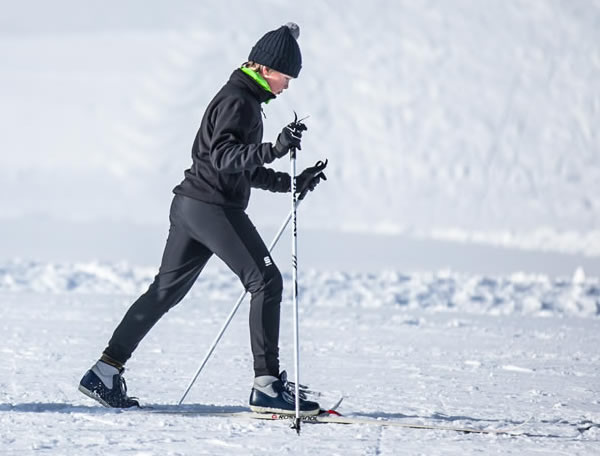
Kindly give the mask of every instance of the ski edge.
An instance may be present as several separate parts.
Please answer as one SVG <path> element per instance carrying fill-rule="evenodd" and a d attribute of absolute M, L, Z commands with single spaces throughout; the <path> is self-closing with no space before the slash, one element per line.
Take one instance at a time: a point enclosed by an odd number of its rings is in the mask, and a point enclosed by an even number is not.
<path fill-rule="evenodd" d="M 303 422 L 312 423 L 322 423 L 371 425 L 389 427 L 397 427 L 409 429 L 417 429 L 446 431 L 477 434 L 496 434 L 517 436 L 523 434 L 511 429 L 501 429 L 477 428 L 429 424 L 409 423 L 385 419 L 356 417 L 339 415 L 327 413 L 323 413 L 318 415 L 302 417 Z M 268 420 L 283 420 L 295 418 L 293 415 L 263 414 L 256 414 L 249 412 L 254 414 L 249 418 Z"/>
<path fill-rule="evenodd" d="M 522 434 L 511 429 L 472 428 L 470 427 L 454 426 L 431 424 L 410 423 L 380 418 L 369 418 L 346 416 L 319 415 L 314 418 L 318 422 L 344 424 L 355 424 L 372 425 L 394 427 L 398 427 L 412 429 L 436 430 L 479 434 L 493 434 L 516 435 Z"/>

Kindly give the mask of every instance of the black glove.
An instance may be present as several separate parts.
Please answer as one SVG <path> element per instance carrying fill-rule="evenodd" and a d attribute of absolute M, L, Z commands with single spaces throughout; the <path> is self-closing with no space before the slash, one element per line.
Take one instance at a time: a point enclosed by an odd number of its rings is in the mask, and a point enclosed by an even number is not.
<path fill-rule="evenodd" d="M 296 192 L 298 195 L 298 200 L 302 200 L 309 191 L 313 191 L 314 189 L 321 180 L 328 180 L 323 172 L 327 165 L 328 160 L 324 160 L 326 162 L 318 161 L 315 166 L 306 169 L 296 177 Z"/>
<path fill-rule="evenodd" d="M 301 151 L 301 142 L 302 132 L 307 130 L 306 124 L 296 121 L 289 124 L 281 131 L 273 148 L 274 153 L 277 158 L 281 158 L 287 154 L 291 148 L 295 148 Z"/>

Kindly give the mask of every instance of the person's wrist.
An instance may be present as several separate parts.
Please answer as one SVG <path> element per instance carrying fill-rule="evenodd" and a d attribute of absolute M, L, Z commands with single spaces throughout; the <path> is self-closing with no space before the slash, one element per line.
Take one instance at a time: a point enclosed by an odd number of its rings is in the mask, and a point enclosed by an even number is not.
<path fill-rule="evenodd" d="M 280 158 L 287 154 L 289 150 L 289 148 L 282 144 L 278 138 L 276 142 L 273 146 L 273 150 L 274 154 L 277 158 Z"/>

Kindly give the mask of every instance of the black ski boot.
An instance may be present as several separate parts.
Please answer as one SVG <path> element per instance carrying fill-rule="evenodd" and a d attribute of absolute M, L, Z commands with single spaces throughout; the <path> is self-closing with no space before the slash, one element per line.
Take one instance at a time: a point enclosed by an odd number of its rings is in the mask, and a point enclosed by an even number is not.
<path fill-rule="evenodd" d="M 97 401 L 106 407 L 120 408 L 139 407 L 138 399 L 127 396 L 127 389 L 125 381 L 123 377 L 124 367 L 120 370 L 113 366 L 102 361 L 98 361 L 90 370 L 88 370 L 81 380 L 78 388 L 80 392 Z"/>
<path fill-rule="evenodd" d="M 295 414 L 295 384 L 287 381 L 287 376 L 284 370 L 279 377 L 267 376 L 256 377 L 254 383 L 250 398 L 250 409 L 255 412 L 260 413 L 274 413 L 291 415 Z M 319 404 L 315 402 L 306 400 L 306 396 L 302 389 L 300 389 L 300 416 L 310 416 L 319 414 L 320 410 Z"/>

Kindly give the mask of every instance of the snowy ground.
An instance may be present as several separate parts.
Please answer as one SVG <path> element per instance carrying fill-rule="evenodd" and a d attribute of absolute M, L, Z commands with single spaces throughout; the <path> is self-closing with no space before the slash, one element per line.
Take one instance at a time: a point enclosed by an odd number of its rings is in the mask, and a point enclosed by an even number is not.
<path fill-rule="evenodd" d="M 75 390 L 80 377 L 96 358 L 126 308 L 151 277 L 152 270 L 105 264 L 4 264 L 0 278 L 0 324 L 3 339 L 0 372 L 0 444 L 4 454 L 161 454 L 446 454 L 597 454 L 600 450 L 600 354 L 600 281 L 582 276 L 566 279 L 519 275 L 501 278 L 446 273 L 432 274 L 305 272 L 302 283 L 314 284 L 301 290 L 302 379 L 318 390 L 346 395 L 341 412 L 358 416 L 378 416 L 410 422 L 493 428 L 519 427 L 520 437 L 474 435 L 353 425 L 305 425 L 299 438 L 285 423 L 244 421 L 235 419 L 154 415 L 139 411 L 116 412 L 97 406 Z M 130 393 L 139 396 L 145 404 L 175 405 L 241 289 L 229 272 L 216 268 L 203 275 L 190 296 L 168 314 L 150 333 L 128 365 L 127 379 Z M 245 304 L 188 398 L 187 407 L 205 409 L 213 404 L 239 411 L 246 403 L 252 378 Z M 282 366 L 292 366 L 291 305 L 286 294 L 282 322 Z"/>

